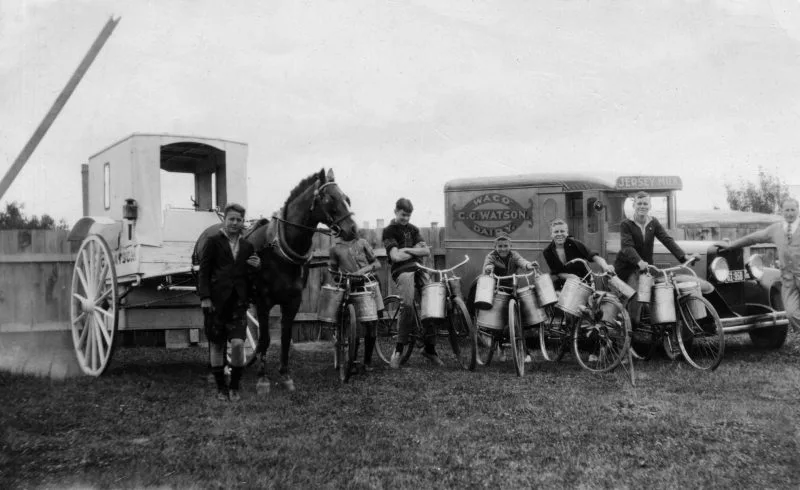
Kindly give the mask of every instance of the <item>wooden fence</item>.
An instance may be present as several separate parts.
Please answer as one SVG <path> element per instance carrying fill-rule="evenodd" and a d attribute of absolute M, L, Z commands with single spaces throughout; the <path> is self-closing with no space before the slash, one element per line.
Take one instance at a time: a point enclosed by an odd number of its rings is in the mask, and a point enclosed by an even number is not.
<path fill-rule="evenodd" d="M 42 330 L 69 330 L 69 316 L 72 270 L 79 243 L 67 242 L 67 231 L 37 230 L 0 230 L 0 332 L 12 332 Z M 328 251 L 334 242 L 330 236 L 316 235 L 313 242 L 314 253 L 307 286 L 303 292 L 301 307 L 296 320 L 299 324 L 295 340 L 304 340 L 317 335 L 316 312 L 321 287 L 328 279 L 327 269 Z M 363 229 L 359 232 L 373 247 L 383 266 L 376 275 L 384 295 L 393 293 L 385 252 L 380 241 L 382 229 Z M 435 254 L 426 260 L 426 265 L 439 267 L 444 265 L 443 229 L 434 227 L 420 229 L 423 236 Z M 158 330 L 149 332 L 140 330 L 124 332 L 122 344 L 156 344 L 171 343 L 164 333 Z M 276 325 L 280 312 L 279 307 L 272 310 L 272 326 Z"/>
<path fill-rule="evenodd" d="M 40 230 L 12 230 L 0 232 L 0 332 L 43 330 L 61 330 L 68 329 L 71 282 L 75 249 L 71 248 L 66 231 Z"/>

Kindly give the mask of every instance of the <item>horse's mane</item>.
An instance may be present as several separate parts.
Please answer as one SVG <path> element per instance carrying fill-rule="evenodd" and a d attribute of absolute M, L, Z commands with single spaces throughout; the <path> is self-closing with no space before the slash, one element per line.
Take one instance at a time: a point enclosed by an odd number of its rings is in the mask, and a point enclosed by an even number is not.
<path fill-rule="evenodd" d="M 322 184 L 326 183 L 326 176 L 324 168 L 317 173 L 315 173 L 303 179 L 290 193 L 284 205 L 284 208 L 288 207 L 289 202 L 291 201 L 300 194 L 303 193 L 314 180 L 320 180 Z"/>

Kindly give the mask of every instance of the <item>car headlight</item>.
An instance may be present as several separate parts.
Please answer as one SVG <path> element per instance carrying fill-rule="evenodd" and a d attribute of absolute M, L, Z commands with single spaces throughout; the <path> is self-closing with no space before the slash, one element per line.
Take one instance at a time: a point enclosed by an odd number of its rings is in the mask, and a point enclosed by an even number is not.
<path fill-rule="evenodd" d="M 722 257 L 716 257 L 712 262 L 710 266 L 711 272 L 716 280 L 719 282 L 724 282 L 728 280 L 729 276 L 729 266 L 727 261 Z"/>
<path fill-rule="evenodd" d="M 749 273 L 754 279 L 759 280 L 763 277 L 764 271 L 763 258 L 761 254 L 754 254 L 750 256 L 747 262 L 746 267 Z"/>

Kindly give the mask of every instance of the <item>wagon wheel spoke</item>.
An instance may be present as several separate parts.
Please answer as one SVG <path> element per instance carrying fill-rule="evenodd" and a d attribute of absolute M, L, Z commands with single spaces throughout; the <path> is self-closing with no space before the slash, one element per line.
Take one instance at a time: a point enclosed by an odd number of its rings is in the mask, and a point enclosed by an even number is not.
<path fill-rule="evenodd" d="M 84 272 L 76 263 L 75 272 L 78 277 L 83 288 L 83 292 L 88 296 L 90 293 L 88 283 Z M 78 294 L 73 292 L 73 296 L 74 295 Z"/>
<path fill-rule="evenodd" d="M 72 319 L 72 324 L 74 325 L 80 322 L 85 322 L 86 316 L 86 312 L 82 313 L 76 317 Z"/>
<path fill-rule="evenodd" d="M 98 306 L 113 293 L 113 289 L 107 289 L 100 295 L 94 301 L 95 306 L 96 304 L 96 308 Z"/>
<path fill-rule="evenodd" d="M 110 312 L 98 306 L 94 306 L 94 311 L 103 315 L 104 315 L 108 318 L 113 319 L 114 315 Z"/>
<path fill-rule="evenodd" d="M 106 327 L 106 322 L 103 318 L 99 316 L 99 313 L 107 313 L 100 310 L 95 310 L 94 315 L 95 315 L 97 328 L 102 334 L 107 344 L 111 344 L 111 340 Z"/>

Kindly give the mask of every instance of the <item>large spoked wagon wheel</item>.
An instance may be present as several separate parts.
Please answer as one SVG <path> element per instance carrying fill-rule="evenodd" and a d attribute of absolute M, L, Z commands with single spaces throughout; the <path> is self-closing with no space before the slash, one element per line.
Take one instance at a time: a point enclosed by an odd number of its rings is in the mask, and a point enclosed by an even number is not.
<path fill-rule="evenodd" d="M 713 370 L 718 367 L 723 357 L 725 344 L 722 325 L 716 310 L 705 298 L 687 295 L 680 298 L 679 303 L 680 320 L 677 326 L 677 342 L 685 360 L 695 368 L 705 370 Z"/>
<path fill-rule="evenodd" d="M 99 376 L 107 369 L 113 353 L 118 322 L 119 296 L 116 272 L 112 253 L 106 241 L 99 235 L 91 235 L 83 240 L 77 255 L 72 277 L 71 292 L 70 322 L 74 347 L 78 362 L 83 372 L 92 376 Z"/>
<path fill-rule="evenodd" d="M 466 306 L 460 296 L 453 299 L 450 312 L 448 316 L 449 324 L 448 330 L 452 349 L 454 354 L 463 368 L 471 371 L 475 370 L 477 363 L 477 331 L 471 320 Z"/>
<path fill-rule="evenodd" d="M 547 319 L 539 325 L 539 341 L 540 349 L 544 358 L 548 361 L 557 362 L 561 360 L 568 349 L 571 338 L 567 315 L 563 311 L 553 306 L 547 306 L 546 311 Z"/>
<path fill-rule="evenodd" d="M 520 311 L 516 300 L 511 299 L 509 303 L 508 328 L 509 332 L 509 340 L 512 352 L 512 356 L 517 376 L 522 377 L 525 371 L 525 361 L 526 352 L 525 339 L 522 330 Z"/>

